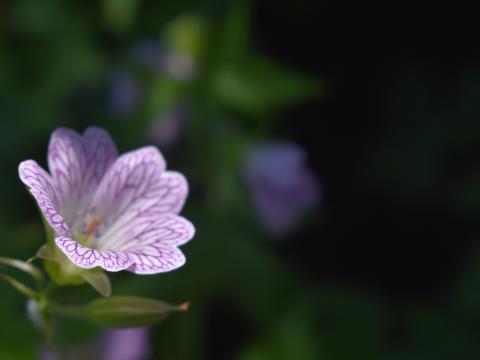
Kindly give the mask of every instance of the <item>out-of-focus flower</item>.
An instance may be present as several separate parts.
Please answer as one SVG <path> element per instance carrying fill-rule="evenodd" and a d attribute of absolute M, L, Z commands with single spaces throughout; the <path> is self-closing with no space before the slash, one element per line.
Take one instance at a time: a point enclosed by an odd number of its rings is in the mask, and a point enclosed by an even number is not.
<path fill-rule="evenodd" d="M 186 121 L 186 117 L 188 112 L 188 109 L 185 104 L 179 103 L 168 110 L 160 114 L 152 121 L 148 130 L 148 139 L 157 145 L 162 149 L 166 149 L 175 144 L 180 136 Z"/>
<path fill-rule="evenodd" d="M 43 360 L 55 360 L 59 359 L 72 360 L 94 359 L 103 360 L 143 360 L 149 357 L 151 350 L 151 345 L 149 339 L 150 329 L 147 327 L 140 327 L 136 328 L 129 328 L 123 329 L 107 330 L 94 340 L 86 343 L 82 345 L 69 348 L 61 352 L 50 348 L 42 348 L 40 352 L 40 358 Z"/>
<path fill-rule="evenodd" d="M 132 56 L 135 61 L 141 65 L 146 67 L 158 74 L 167 73 L 173 78 L 181 82 L 188 82 L 194 77 L 195 71 L 195 62 L 193 58 L 186 54 L 167 49 L 159 42 L 151 40 L 144 40 L 134 46 L 131 51 Z"/>
<path fill-rule="evenodd" d="M 117 71 L 112 74 L 109 84 L 108 103 L 109 110 L 112 115 L 113 116 L 118 118 L 127 116 L 133 112 L 139 101 L 140 95 L 141 93 L 139 84 L 136 78 L 130 73 L 126 71 Z"/>
<path fill-rule="evenodd" d="M 33 160 L 23 161 L 19 167 L 20 178 L 28 187 L 55 234 L 55 243 L 75 266 L 86 269 L 100 267 L 108 271 L 126 270 L 139 274 L 150 274 L 173 270 L 185 264 L 185 257 L 178 248 L 194 236 L 194 227 L 189 221 L 178 215 L 187 197 L 188 186 L 183 174 L 166 170 L 166 163 L 159 151 L 154 147 L 144 147 L 118 157 L 115 145 L 106 131 L 91 126 L 81 135 L 71 129 L 59 128 L 51 136 L 48 153 L 48 163 L 51 176 Z"/>
<path fill-rule="evenodd" d="M 40 349 L 39 359 L 44 360 L 60 360 L 60 356 L 57 352 L 50 348 L 44 347 Z"/>
<path fill-rule="evenodd" d="M 306 154 L 303 149 L 293 143 L 285 142 L 279 142 L 252 146 L 248 151 L 245 158 L 245 175 L 252 197 L 255 208 L 265 228 L 271 233 L 277 235 L 285 234 L 296 225 L 304 210 L 318 202 L 320 195 L 319 185 L 313 173 L 307 168 L 306 159 Z"/>
<path fill-rule="evenodd" d="M 151 350 L 151 346 L 149 340 L 149 327 L 140 327 L 138 328 L 133 328 L 110 330 L 104 333 L 101 340 L 101 346 L 103 355 L 101 360 L 140 360 L 147 359 Z"/>

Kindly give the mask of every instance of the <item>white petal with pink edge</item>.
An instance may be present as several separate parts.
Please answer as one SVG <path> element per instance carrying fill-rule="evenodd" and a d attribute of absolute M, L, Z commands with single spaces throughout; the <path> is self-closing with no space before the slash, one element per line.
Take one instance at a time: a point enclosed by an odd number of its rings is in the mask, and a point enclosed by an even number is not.
<path fill-rule="evenodd" d="M 52 180 L 49 174 L 43 169 L 33 160 L 27 160 L 19 164 L 19 176 L 22 181 L 28 188 L 30 192 L 36 200 L 39 207 L 49 224 L 54 230 L 56 234 L 68 235 L 70 231 L 63 217 L 57 212 L 58 201 Z"/>
<path fill-rule="evenodd" d="M 83 136 L 73 130 L 65 128 L 60 128 L 54 131 L 50 140 L 48 154 L 48 162 L 54 185 L 59 201 L 59 210 L 63 215 L 67 223 L 73 228 L 77 218 L 85 213 L 92 199 L 94 193 L 105 173 L 114 161 L 118 155 L 115 145 L 107 132 L 99 128 L 91 127 L 84 132 Z"/>
<path fill-rule="evenodd" d="M 132 260 L 123 251 L 107 250 L 98 250 L 89 248 L 81 245 L 76 241 L 68 237 L 61 236 L 55 239 L 55 243 L 70 260 L 77 266 L 81 268 L 88 269 L 99 267 L 111 272 L 115 272 L 124 270 L 132 264 Z"/>
<path fill-rule="evenodd" d="M 101 182 L 93 198 L 89 212 L 100 217 L 104 227 L 109 228 L 114 225 L 117 220 L 129 213 L 136 213 L 147 209 L 155 204 L 162 195 L 162 185 L 161 178 L 165 168 L 165 162 L 162 156 L 156 148 L 152 147 L 145 147 L 140 149 L 126 153 L 118 158 L 115 162 L 108 170 Z"/>

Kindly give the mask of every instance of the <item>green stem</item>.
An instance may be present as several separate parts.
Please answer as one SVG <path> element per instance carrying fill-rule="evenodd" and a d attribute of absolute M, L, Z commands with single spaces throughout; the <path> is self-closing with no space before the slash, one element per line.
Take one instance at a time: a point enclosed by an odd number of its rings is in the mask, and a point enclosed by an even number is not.
<path fill-rule="evenodd" d="M 84 308 L 80 306 L 65 306 L 57 304 L 52 302 L 48 304 L 48 309 L 52 311 L 52 313 L 68 317 L 75 318 L 82 318 L 85 312 Z"/>
<path fill-rule="evenodd" d="M 36 283 L 38 291 L 40 290 L 44 284 L 43 280 L 43 276 L 40 270 L 38 269 L 27 261 L 27 262 L 15 259 L 7 258 L 0 256 L 0 265 L 4 265 L 12 267 L 22 271 L 28 274 L 33 277 Z"/>
<path fill-rule="evenodd" d="M 38 305 L 39 309 L 43 322 L 45 334 L 45 340 L 48 345 L 52 345 L 54 332 L 53 319 L 52 320 L 51 305 L 50 296 L 54 289 L 56 285 L 53 281 L 49 281 L 43 288 L 39 295 Z"/>
<path fill-rule="evenodd" d="M 7 275 L 2 273 L 0 273 L 0 278 L 15 288 L 21 293 L 27 297 L 36 300 L 38 300 L 39 296 L 39 294 L 22 283 Z"/>

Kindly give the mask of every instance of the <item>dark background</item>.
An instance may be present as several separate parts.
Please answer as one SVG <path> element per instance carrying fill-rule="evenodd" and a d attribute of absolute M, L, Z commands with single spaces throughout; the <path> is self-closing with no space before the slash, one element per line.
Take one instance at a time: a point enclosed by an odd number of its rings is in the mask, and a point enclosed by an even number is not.
<path fill-rule="evenodd" d="M 292 248 L 281 249 L 288 256 L 298 257 L 298 264 L 308 262 L 307 269 L 318 276 L 365 286 L 395 299 L 430 296 L 442 291 L 472 243 L 476 221 L 453 204 L 457 186 L 477 172 L 475 162 L 480 145 L 474 133 L 479 126 L 472 109 L 465 108 L 464 88 L 470 74 L 474 76 L 480 58 L 474 40 L 478 33 L 470 31 L 448 31 L 439 26 L 399 24 L 385 26 L 370 24 L 341 24 L 318 25 L 318 9 L 291 14 L 288 8 L 278 7 L 275 12 L 269 12 L 269 5 L 256 5 L 256 15 L 258 23 L 254 24 L 256 45 L 284 63 L 325 78 L 329 88 L 323 100 L 290 109 L 276 131 L 294 138 L 309 150 L 312 165 L 328 189 L 324 200 L 330 208 L 328 223 L 301 233 L 303 245 L 291 244 Z M 448 149 L 438 149 L 431 145 L 442 132 L 450 133 L 441 146 Z M 419 157 L 435 156 L 437 164 L 422 163 Z M 468 106 L 476 108 L 474 92 Z M 316 241 L 327 237 L 330 241 Z"/>

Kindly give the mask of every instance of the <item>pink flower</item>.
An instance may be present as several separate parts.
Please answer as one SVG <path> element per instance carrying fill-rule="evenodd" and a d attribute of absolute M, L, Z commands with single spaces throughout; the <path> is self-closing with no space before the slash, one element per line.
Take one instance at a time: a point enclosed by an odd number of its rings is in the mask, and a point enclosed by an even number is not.
<path fill-rule="evenodd" d="M 105 332 L 101 340 L 101 346 L 103 355 L 102 360 L 138 360 L 147 359 L 151 351 L 151 346 L 149 340 L 150 329 L 147 327 L 136 327 L 138 328 L 114 329 Z"/>
<path fill-rule="evenodd" d="M 140 84 L 132 74 L 126 71 L 117 71 L 112 74 L 109 84 L 108 106 L 112 115 L 117 118 L 121 118 L 130 115 L 135 109 L 139 102 L 141 94 Z"/>
<path fill-rule="evenodd" d="M 139 327 L 135 328 L 113 329 L 104 332 L 94 340 L 86 343 L 65 349 L 62 351 L 58 349 L 45 347 L 41 348 L 39 356 L 40 360 L 54 360 L 65 359 L 72 360 L 87 359 L 110 360 L 143 360 L 148 358 L 151 352 L 150 331 L 149 327 Z"/>
<path fill-rule="evenodd" d="M 116 147 L 108 133 L 99 128 L 90 127 L 81 135 L 71 129 L 59 128 L 51 136 L 48 152 L 49 174 L 33 160 L 23 161 L 18 168 L 20 177 L 36 200 L 42 212 L 55 234 L 55 242 L 59 249 L 78 267 L 87 269 L 100 267 L 108 271 L 126 270 L 139 274 L 150 274 L 169 271 L 182 266 L 186 259 L 178 247 L 191 239 L 195 231 L 191 223 L 179 215 L 188 194 L 188 186 L 183 174 L 166 170 L 165 160 L 155 147 L 148 146 L 118 156 Z"/>

